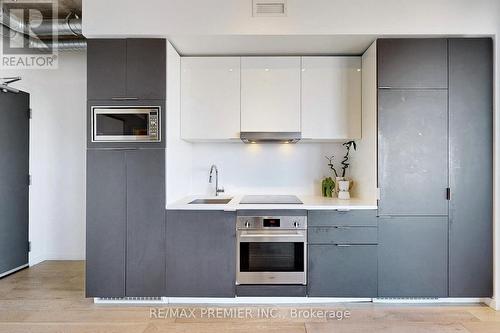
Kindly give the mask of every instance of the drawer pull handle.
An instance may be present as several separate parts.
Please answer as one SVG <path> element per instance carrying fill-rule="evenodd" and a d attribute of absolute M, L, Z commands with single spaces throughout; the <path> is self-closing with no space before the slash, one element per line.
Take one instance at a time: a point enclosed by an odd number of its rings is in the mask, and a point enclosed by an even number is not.
<path fill-rule="evenodd" d="M 138 100 L 138 98 L 136 97 L 112 97 L 112 100 L 116 100 L 118 101 L 122 100 L 123 101 L 134 100 Z"/>
<path fill-rule="evenodd" d="M 342 247 L 349 247 L 352 245 L 348 244 L 335 244 L 335 246 Z"/>

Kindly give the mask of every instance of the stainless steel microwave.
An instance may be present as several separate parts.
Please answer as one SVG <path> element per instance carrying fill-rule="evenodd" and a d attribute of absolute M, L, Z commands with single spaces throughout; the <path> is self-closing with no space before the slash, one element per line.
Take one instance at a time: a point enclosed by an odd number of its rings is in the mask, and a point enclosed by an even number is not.
<path fill-rule="evenodd" d="M 161 142 L 161 123 L 160 119 L 161 109 L 159 106 L 134 106 L 126 107 L 122 106 L 118 107 L 106 106 L 95 106 L 91 108 L 92 116 L 92 142 Z"/>

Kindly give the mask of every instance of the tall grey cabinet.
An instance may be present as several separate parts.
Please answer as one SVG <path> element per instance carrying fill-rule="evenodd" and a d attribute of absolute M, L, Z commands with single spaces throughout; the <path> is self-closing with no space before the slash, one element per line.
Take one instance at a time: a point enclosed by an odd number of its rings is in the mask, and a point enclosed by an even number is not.
<path fill-rule="evenodd" d="M 379 232 L 378 297 L 490 297 L 492 290 L 492 78 L 492 52 L 490 39 L 379 39 L 377 43 L 378 55 L 378 186 L 380 191 L 379 210 Z"/>
<path fill-rule="evenodd" d="M 87 184 L 86 293 L 87 297 L 161 296 L 165 295 L 165 175 L 164 149 L 109 150 L 89 149 L 87 153 Z"/>
<path fill-rule="evenodd" d="M 165 149 L 165 125 L 166 43 L 165 39 L 104 39 L 89 40 L 87 55 L 88 108 L 87 121 L 87 197 L 86 254 L 86 297 L 157 297 L 165 295 Z M 92 142 L 92 106 L 126 107 L 141 106 L 159 106 L 161 142 Z"/>
<path fill-rule="evenodd" d="M 492 198 L 493 186 L 493 53 L 491 39 L 449 39 L 449 166 L 451 191 L 449 217 L 450 236 L 449 261 L 449 297 L 492 297 L 493 264 L 492 252 L 493 232 L 492 219 L 493 203 Z"/>

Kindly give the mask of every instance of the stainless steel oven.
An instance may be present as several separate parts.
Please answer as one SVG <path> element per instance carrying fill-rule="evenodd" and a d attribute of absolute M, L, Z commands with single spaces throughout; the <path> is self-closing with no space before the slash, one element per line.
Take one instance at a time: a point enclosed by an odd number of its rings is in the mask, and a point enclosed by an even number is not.
<path fill-rule="evenodd" d="M 158 106 L 132 106 L 128 107 L 94 106 L 92 109 L 92 142 L 157 142 L 161 141 L 161 120 L 160 122 L 161 108 Z"/>
<path fill-rule="evenodd" d="M 240 285 L 245 284 L 306 284 L 307 260 L 307 216 L 237 216 L 237 262 L 236 283 Z"/>

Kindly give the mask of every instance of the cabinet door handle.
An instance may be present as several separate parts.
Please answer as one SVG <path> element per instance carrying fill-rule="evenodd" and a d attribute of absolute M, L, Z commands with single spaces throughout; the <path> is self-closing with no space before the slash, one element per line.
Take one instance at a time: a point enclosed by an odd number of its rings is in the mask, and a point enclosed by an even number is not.
<path fill-rule="evenodd" d="M 349 247 L 352 245 L 348 244 L 335 244 L 335 246 L 340 247 Z"/>
<path fill-rule="evenodd" d="M 336 229 L 341 229 L 346 230 L 351 229 L 351 227 L 345 226 L 335 226 Z"/>
<path fill-rule="evenodd" d="M 136 97 L 112 97 L 112 100 L 138 100 L 138 98 Z"/>

